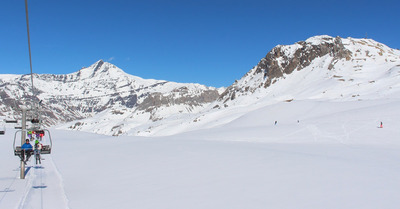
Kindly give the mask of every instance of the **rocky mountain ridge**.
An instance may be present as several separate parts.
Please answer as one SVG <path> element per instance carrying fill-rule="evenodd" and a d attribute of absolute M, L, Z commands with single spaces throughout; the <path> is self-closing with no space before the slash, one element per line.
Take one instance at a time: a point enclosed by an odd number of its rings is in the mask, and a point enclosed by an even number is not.
<path fill-rule="evenodd" d="M 310 38 L 291 45 L 277 45 L 252 69 L 226 89 L 218 89 L 197 84 L 181 84 L 172 82 L 140 78 L 125 73 L 114 65 L 100 60 L 91 66 L 68 75 L 35 75 L 35 84 L 38 94 L 36 100 L 43 100 L 42 109 L 45 116 L 47 125 L 62 124 L 59 128 L 86 131 L 109 135 L 168 135 L 220 125 L 228 122 L 250 110 L 260 106 L 302 100 L 356 101 L 400 96 L 400 51 L 388 47 L 371 39 L 342 38 L 323 35 Z M 11 107 L 18 103 L 18 98 L 30 98 L 30 78 L 26 75 L 2 75 L 0 79 L 0 95 L 2 115 L 12 116 L 15 111 Z"/>
<path fill-rule="evenodd" d="M 360 91 L 363 91 L 364 84 L 373 84 L 384 74 L 391 70 L 398 69 L 400 62 L 400 50 L 392 49 L 385 45 L 370 39 L 361 39 L 334 37 L 325 35 L 308 38 L 306 41 L 301 41 L 291 45 L 279 45 L 275 47 L 252 69 L 244 76 L 232 85 L 228 87 L 218 100 L 224 103 L 230 103 L 239 97 L 245 95 L 251 95 L 260 90 L 264 96 L 271 94 L 277 94 L 281 92 L 269 87 L 279 81 L 284 83 L 285 77 L 290 77 L 301 71 L 307 72 L 309 74 L 299 81 L 298 84 L 304 83 L 315 84 L 312 80 L 306 82 L 307 78 L 311 78 L 318 82 L 324 81 L 330 83 L 333 81 L 331 88 L 337 88 L 337 86 L 350 85 L 358 85 Z M 292 93 L 288 92 L 284 93 L 298 95 L 302 94 L 298 89 L 299 85 L 292 83 Z M 310 75 L 318 72 L 324 74 L 317 78 Z M 302 95 L 306 98 L 311 98 L 317 96 L 312 94 Z M 328 88 L 313 93 L 320 94 L 323 92 L 328 92 Z M 309 87 L 315 89 L 311 84 Z M 352 97 L 354 94 L 346 95 Z"/>
<path fill-rule="evenodd" d="M 123 112 L 137 112 L 148 113 L 148 119 L 153 120 L 158 120 L 162 117 L 167 117 L 172 114 L 191 112 L 196 111 L 198 107 L 202 107 L 210 102 L 215 100 L 219 95 L 218 89 L 198 84 L 186 84 L 150 79 L 144 79 L 127 74 L 117 67 L 101 60 L 86 68 L 84 68 L 74 73 L 63 75 L 51 75 L 53 74 L 34 75 L 34 81 L 36 96 L 32 98 L 30 83 L 30 75 L 9 75 L 3 78 L 0 75 L 0 95 L 2 115 L 11 119 L 16 113 L 16 109 L 12 107 L 19 103 L 20 98 L 30 98 L 36 101 L 41 101 L 41 110 L 45 123 L 49 126 L 86 118 L 91 117 L 106 110 L 113 110 L 111 114 L 120 114 Z M 158 109 L 163 107 L 171 109 L 169 113 L 164 115 L 158 113 Z M 80 129 L 78 125 L 73 129 Z M 174 108 L 179 105 L 181 108 Z"/>

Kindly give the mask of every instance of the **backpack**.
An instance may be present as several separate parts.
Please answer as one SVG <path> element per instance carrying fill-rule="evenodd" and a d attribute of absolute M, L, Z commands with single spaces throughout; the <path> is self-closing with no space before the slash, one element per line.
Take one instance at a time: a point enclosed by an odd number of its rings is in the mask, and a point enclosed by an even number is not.
<path fill-rule="evenodd" d="M 39 150 L 43 148 L 42 147 L 40 143 L 37 144 L 36 143 L 34 148 Z"/>

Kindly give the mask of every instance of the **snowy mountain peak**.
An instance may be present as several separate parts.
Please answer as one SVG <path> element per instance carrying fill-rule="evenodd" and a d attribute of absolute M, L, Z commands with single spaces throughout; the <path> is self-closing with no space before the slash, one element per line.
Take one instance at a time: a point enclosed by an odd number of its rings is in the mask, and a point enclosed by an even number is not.
<path fill-rule="evenodd" d="M 317 35 L 319 36 L 314 36 L 309 38 L 305 40 L 305 42 L 310 44 L 313 45 L 318 45 L 326 43 L 334 43 L 334 40 L 335 38 L 328 35 Z M 336 37 L 336 39 L 341 39 L 340 37 Z"/>
<path fill-rule="evenodd" d="M 256 97 L 271 97 L 276 98 L 277 95 L 284 100 L 291 100 L 294 98 L 302 98 L 306 99 L 313 98 L 347 99 L 351 100 L 364 98 L 363 96 L 374 94 L 374 97 L 387 93 L 389 88 L 391 93 L 398 81 L 398 77 L 393 77 L 400 69 L 400 51 L 390 48 L 385 45 L 370 39 L 363 39 L 334 37 L 323 35 L 309 38 L 305 41 L 300 41 L 291 45 L 279 45 L 275 47 L 252 69 L 243 77 L 228 88 L 221 96 L 219 100 L 224 102 L 235 101 L 240 103 L 237 98 L 243 96 L 250 96 L 257 92 L 262 94 Z M 378 81 L 386 80 L 387 82 L 382 85 L 377 85 Z M 342 87 L 348 87 L 345 91 Z M 370 91 L 370 89 L 375 89 L 375 91 Z M 330 95 L 326 92 L 332 92 Z"/>
<path fill-rule="evenodd" d="M 38 101 L 42 100 L 42 113 L 47 116 L 43 119 L 47 125 L 52 125 L 75 120 L 86 119 L 85 122 L 74 122 L 68 125 L 69 129 L 93 131 L 99 133 L 114 135 L 120 135 L 144 124 L 158 121 L 167 117 L 197 112 L 201 110 L 219 97 L 218 89 L 198 84 L 168 82 L 163 80 L 145 79 L 127 74 L 113 64 L 100 60 L 86 68 L 83 68 L 77 72 L 65 75 L 42 74 L 35 77 L 35 87 L 38 93 L 34 99 Z M 26 97 L 26 92 L 30 92 L 30 79 L 22 75 L 10 80 L 10 76 L 0 76 L 0 83 L 3 87 L 0 92 L 0 107 L 6 115 L 14 115 L 13 105 L 22 97 Z M 140 134 L 147 134 L 147 127 L 139 128 L 135 132 L 143 132 Z M 89 119 L 92 117 L 101 119 L 101 126 L 99 121 Z M 125 125 L 126 120 L 129 124 Z"/>
<path fill-rule="evenodd" d="M 77 78 L 82 79 L 89 79 L 94 78 L 103 79 L 107 77 L 110 78 L 117 78 L 123 76 L 127 76 L 127 75 L 124 71 L 112 64 L 107 62 L 102 61 L 104 60 L 100 60 L 95 63 L 90 66 L 91 67 L 84 68 L 73 74 L 75 74 Z"/>
<path fill-rule="evenodd" d="M 100 60 L 98 61 L 91 66 L 93 69 L 94 67 L 94 71 L 97 71 L 105 64 L 103 60 Z"/>

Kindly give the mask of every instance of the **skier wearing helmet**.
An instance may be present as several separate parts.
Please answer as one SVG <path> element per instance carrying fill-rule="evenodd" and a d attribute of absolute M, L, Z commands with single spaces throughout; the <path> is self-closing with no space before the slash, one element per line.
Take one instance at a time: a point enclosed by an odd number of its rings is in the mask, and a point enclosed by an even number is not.
<path fill-rule="evenodd" d="M 42 149 L 43 144 L 42 146 L 41 142 L 40 144 L 38 140 L 35 140 L 34 152 L 36 160 L 36 164 L 38 164 L 38 161 L 40 165 L 41 164 L 41 160 L 40 153 Z"/>

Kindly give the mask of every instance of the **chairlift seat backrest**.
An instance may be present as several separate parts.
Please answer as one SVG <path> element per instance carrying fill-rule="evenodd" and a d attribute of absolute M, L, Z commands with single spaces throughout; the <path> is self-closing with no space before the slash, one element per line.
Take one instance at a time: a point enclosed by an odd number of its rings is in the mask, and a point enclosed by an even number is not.
<path fill-rule="evenodd" d="M 51 154 L 51 149 L 50 145 L 43 145 L 41 150 L 40 153 L 41 154 Z M 17 156 L 21 155 L 21 146 L 16 146 L 14 152 L 15 156 Z M 33 148 L 32 150 L 26 150 L 26 152 L 33 152 Z"/>
<path fill-rule="evenodd" d="M 22 151 L 21 146 L 16 146 L 14 150 L 14 152 L 15 156 L 20 156 Z M 32 153 L 33 151 L 33 149 L 27 149 L 29 150 L 25 150 L 26 155 L 28 153 Z"/>
<path fill-rule="evenodd" d="M 40 153 L 41 154 L 51 154 L 51 149 L 50 145 L 43 145 L 41 150 Z"/>
<path fill-rule="evenodd" d="M 31 123 L 39 123 L 40 122 L 39 119 L 33 119 L 32 118 Z"/>
<path fill-rule="evenodd" d="M 6 123 L 17 123 L 17 120 L 5 120 Z"/>

